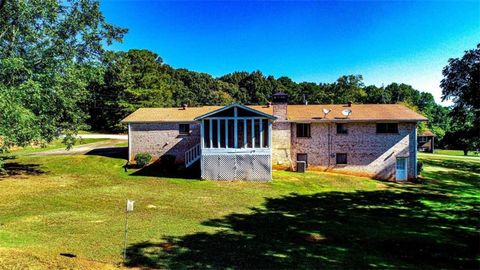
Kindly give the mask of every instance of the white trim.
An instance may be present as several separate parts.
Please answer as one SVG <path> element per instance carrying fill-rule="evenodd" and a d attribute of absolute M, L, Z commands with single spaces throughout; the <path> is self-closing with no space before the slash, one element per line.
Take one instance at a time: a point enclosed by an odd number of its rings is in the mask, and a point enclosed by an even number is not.
<path fill-rule="evenodd" d="M 252 121 L 251 128 L 251 134 L 252 144 L 252 148 L 255 148 L 255 121 L 254 119 L 250 120 Z"/>
<path fill-rule="evenodd" d="M 221 125 L 221 120 L 216 120 L 217 122 L 217 148 L 221 148 L 221 127 L 220 129 Z"/>
<path fill-rule="evenodd" d="M 244 126 L 244 148 L 248 148 L 247 135 L 247 119 L 245 119 L 243 120 Z"/>
<path fill-rule="evenodd" d="M 232 148 L 229 149 L 221 148 L 220 149 L 216 148 L 209 149 L 207 148 L 208 149 L 203 149 L 202 154 L 203 155 L 209 155 L 216 154 L 214 155 L 221 154 L 233 154 L 231 155 L 240 154 L 253 154 L 270 155 L 271 151 L 270 152 L 270 148 L 253 148 L 255 149 L 250 148 L 246 149 L 247 148 L 240 148 L 236 149 Z"/>
<path fill-rule="evenodd" d="M 263 132 L 262 119 L 259 119 L 259 147 L 262 148 L 263 148 Z"/>
<path fill-rule="evenodd" d="M 205 136 L 204 133 L 204 120 L 201 121 L 200 134 L 201 144 L 201 148 L 205 148 L 204 137 Z"/>
<path fill-rule="evenodd" d="M 131 140 L 131 123 L 128 123 L 128 163 L 131 159 L 132 161 L 131 156 L 131 150 L 132 152 L 131 147 L 132 147 Z"/>
<path fill-rule="evenodd" d="M 226 147 L 224 147 L 228 149 L 229 148 L 228 131 L 228 119 L 226 119 L 225 122 L 225 141 Z"/>
<path fill-rule="evenodd" d="M 210 143 L 209 148 L 212 148 L 213 146 L 212 138 L 213 128 L 212 119 L 210 119 L 209 122 L 209 141 Z"/>
<path fill-rule="evenodd" d="M 417 178 L 418 176 L 417 168 L 418 166 L 417 161 L 418 163 L 417 156 L 418 147 L 417 138 L 417 123 L 415 126 L 414 143 L 415 148 L 414 157 L 414 177 Z M 408 178 L 408 170 L 407 172 L 407 180 Z"/>
<path fill-rule="evenodd" d="M 231 104 L 218 109 L 202 115 L 195 117 L 194 120 L 200 120 L 208 117 L 215 114 L 231 108 L 241 108 L 250 112 L 255 113 L 266 118 L 273 119 L 277 119 L 275 116 L 271 115 L 265 113 L 248 107 L 244 105 L 235 103 L 236 104 Z"/>
<path fill-rule="evenodd" d="M 237 107 L 234 107 L 234 148 L 238 148 L 238 122 L 237 115 L 238 117 Z"/>

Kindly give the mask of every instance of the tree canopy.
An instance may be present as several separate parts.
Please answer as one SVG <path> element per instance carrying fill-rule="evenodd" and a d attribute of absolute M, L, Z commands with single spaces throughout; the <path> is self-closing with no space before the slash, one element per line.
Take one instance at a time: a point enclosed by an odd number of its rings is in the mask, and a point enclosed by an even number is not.
<path fill-rule="evenodd" d="M 71 144 L 73 134 L 85 123 L 86 114 L 82 107 L 88 94 L 87 86 L 97 73 L 94 67 L 104 52 L 103 45 L 122 40 L 126 30 L 107 23 L 100 10 L 98 0 L 70 0 L 66 1 L 54 0 L 29 1 L 25 0 L 0 0 L 0 150 L 4 151 L 14 145 L 25 145 L 32 142 L 48 142 L 62 134 L 67 135 L 65 140 L 66 144 Z"/>
<path fill-rule="evenodd" d="M 454 58 L 450 59 L 448 64 L 443 70 L 444 79 L 441 81 L 442 95 L 443 100 L 451 99 L 454 103 L 453 107 L 450 114 L 453 120 L 452 129 L 446 138 L 448 144 L 452 147 L 463 149 L 465 154 L 470 150 L 480 150 L 480 44 L 478 44 L 476 49 L 466 51 L 462 58 Z"/>

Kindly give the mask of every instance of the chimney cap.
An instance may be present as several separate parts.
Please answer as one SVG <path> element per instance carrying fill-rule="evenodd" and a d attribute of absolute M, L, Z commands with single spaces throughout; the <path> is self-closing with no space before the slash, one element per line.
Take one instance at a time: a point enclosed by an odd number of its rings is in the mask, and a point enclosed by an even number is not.
<path fill-rule="evenodd" d="M 278 93 L 273 94 L 273 103 L 288 103 L 288 94 L 280 92 L 276 92 Z"/>

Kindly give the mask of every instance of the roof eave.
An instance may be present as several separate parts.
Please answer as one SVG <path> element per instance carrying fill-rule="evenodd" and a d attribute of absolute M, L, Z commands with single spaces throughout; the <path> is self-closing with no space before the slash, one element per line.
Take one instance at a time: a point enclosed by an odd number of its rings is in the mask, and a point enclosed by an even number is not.
<path fill-rule="evenodd" d="M 278 119 L 274 116 L 260 111 L 255 109 L 250 108 L 244 105 L 236 103 L 222 107 L 218 109 L 202 115 L 195 117 L 194 120 L 197 121 L 201 120 L 215 114 L 231 108 L 236 107 L 244 109 L 251 112 L 256 113 L 265 117 L 266 118 L 273 120 L 274 120 Z"/>

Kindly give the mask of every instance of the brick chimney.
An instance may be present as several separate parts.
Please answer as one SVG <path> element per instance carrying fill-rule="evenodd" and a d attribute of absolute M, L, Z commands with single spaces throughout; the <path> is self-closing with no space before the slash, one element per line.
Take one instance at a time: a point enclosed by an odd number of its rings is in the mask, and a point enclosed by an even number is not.
<path fill-rule="evenodd" d="M 278 118 L 276 119 L 279 120 L 287 120 L 287 116 L 288 98 L 288 94 L 282 93 L 275 93 L 272 98 L 273 100 L 273 115 Z"/>

